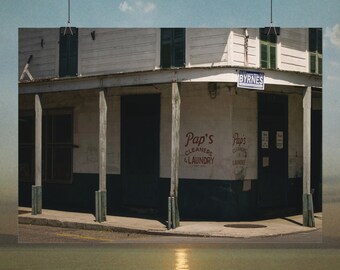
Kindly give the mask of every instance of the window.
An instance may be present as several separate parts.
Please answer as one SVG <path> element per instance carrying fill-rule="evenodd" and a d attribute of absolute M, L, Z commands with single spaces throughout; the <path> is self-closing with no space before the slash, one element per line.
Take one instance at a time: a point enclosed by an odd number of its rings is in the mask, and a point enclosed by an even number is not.
<path fill-rule="evenodd" d="M 43 115 L 42 124 L 42 177 L 43 181 L 57 183 L 70 183 L 72 179 L 73 139 L 73 116 L 71 110 L 46 110 Z M 19 177 L 21 181 L 30 181 L 34 182 L 34 170 L 35 162 L 34 158 L 35 154 L 34 123 L 34 112 L 30 112 L 32 113 L 21 116 L 19 120 Z"/>
<path fill-rule="evenodd" d="M 277 35 L 273 33 L 272 35 L 271 33 L 267 35 L 267 33 L 265 30 L 265 28 L 261 28 L 260 31 L 260 51 L 261 67 L 264 68 L 275 69 L 276 67 L 276 51 Z"/>
<path fill-rule="evenodd" d="M 19 177 L 20 181 L 25 181 L 34 182 L 34 159 L 35 155 L 34 142 L 34 117 L 32 113 L 28 112 L 21 112 L 19 116 Z"/>
<path fill-rule="evenodd" d="M 183 67 L 185 64 L 185 28 L 161 28 L 161 68 L 179 67 Z"/>
<path fill-rule="evenodd" d="M 309 31 L 309 42 L 310 62 L 310 72 L 313 73 L 322 74 L 322 29 L 320 28 L 310 28 Z"/>
<path fill-rule="evenodd" d="M 59 49 L 59 77 L 76 76 L 78 71 L 77 69 L 78 63 L 78 28 L 67 28 L 60 28 Z"/>

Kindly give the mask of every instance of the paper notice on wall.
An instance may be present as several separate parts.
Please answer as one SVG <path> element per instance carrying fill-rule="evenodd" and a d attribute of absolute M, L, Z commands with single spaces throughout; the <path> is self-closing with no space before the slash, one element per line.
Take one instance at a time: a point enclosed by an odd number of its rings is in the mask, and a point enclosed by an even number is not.
<path fill-rule="evenodd" d="M 262 131 L 262 136 L 261 134 L 262 142 L 262 149 L 268 149 L 269 145 L 269 136 L 268 131 Z"/>
<path fill-rule="evenodd" d="M 279 149 L 283 149 L 283 131 L 277 131 L 276 134 L 276 148 Z"/>
<path fill-rule="evenodd" d="M 268 167 L 269 165 L 269 157 L 263 157 L 262 160 L 262 167 Z"/>
<path fill-rule="evenodd" d="M 250 191 L 251 189 L 251 180 L 244 180 L 243 183 L 243 191 Z"/>

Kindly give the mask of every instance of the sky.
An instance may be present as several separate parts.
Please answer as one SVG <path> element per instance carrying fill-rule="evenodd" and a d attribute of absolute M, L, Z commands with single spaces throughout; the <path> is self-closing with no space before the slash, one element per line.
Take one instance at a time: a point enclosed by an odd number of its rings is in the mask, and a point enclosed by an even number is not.
<path fill-rule="evenodd" d="M 202 0 L 173 0 L 169 1 L 161 0 L 71 0 L 71 25 L 78 27 L 259 27 L 270 26 L 270 0 L 216 0 L 212 1 Z M 1 81 L 0 120 L 0 217 L 7 211 L 12 213 L 16 206 L 17 200 L 17 155 L 18 67 L 18 27 L 62 27 L 66 25 L 67 21 L 68 0 L 2 0 L 0 6 L 0 57 L 1 61 L 0 70 Z M 323 70 L 324 96 L 323 102 L 324 158 L 324 173 L 325 185 L 335 182 L 336 177 L 340 176 L 339 168 L 340 152 L 340 126 L 337 121 L 340 117 L 340 93 L 338 85 L 340 85 L 340 22 L 340 0 L 284 0 L 272 0 L 273 4 L 273 26 L 288 27 L 322 27 L 324 36 Z M 12 232 L 16 228 L 12 226 L 5 227 L 0 222 L 0 231 Z M 335 190 L 340 194 L 340 184 Z M 16 223 L 15 217 L 12 223 Z"/>

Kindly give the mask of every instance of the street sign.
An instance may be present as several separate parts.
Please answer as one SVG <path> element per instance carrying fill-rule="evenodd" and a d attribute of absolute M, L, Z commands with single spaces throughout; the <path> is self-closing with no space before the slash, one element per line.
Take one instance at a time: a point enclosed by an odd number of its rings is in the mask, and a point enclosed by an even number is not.
<path fill-rule="evenodd" d="M 238 77 L 237 87 L 242 88 L 252 89 L 259 90 L 264 90 L 264 73 L 262 72 L 251 71 L 243 70 L 239 70 Z"/>

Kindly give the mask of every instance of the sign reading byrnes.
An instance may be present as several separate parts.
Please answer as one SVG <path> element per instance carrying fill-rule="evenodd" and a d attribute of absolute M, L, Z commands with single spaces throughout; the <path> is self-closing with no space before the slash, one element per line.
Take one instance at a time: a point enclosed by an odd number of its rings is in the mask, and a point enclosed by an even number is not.
<path fill-rule="evenodd" d="M 264 90 L 264 73 L 262 72 L 249 71 L 243 70 L 239 70 L 238 76 L 238 80 L 237 87 L 242 88 L 252 89 L 259 90 Z"/>

